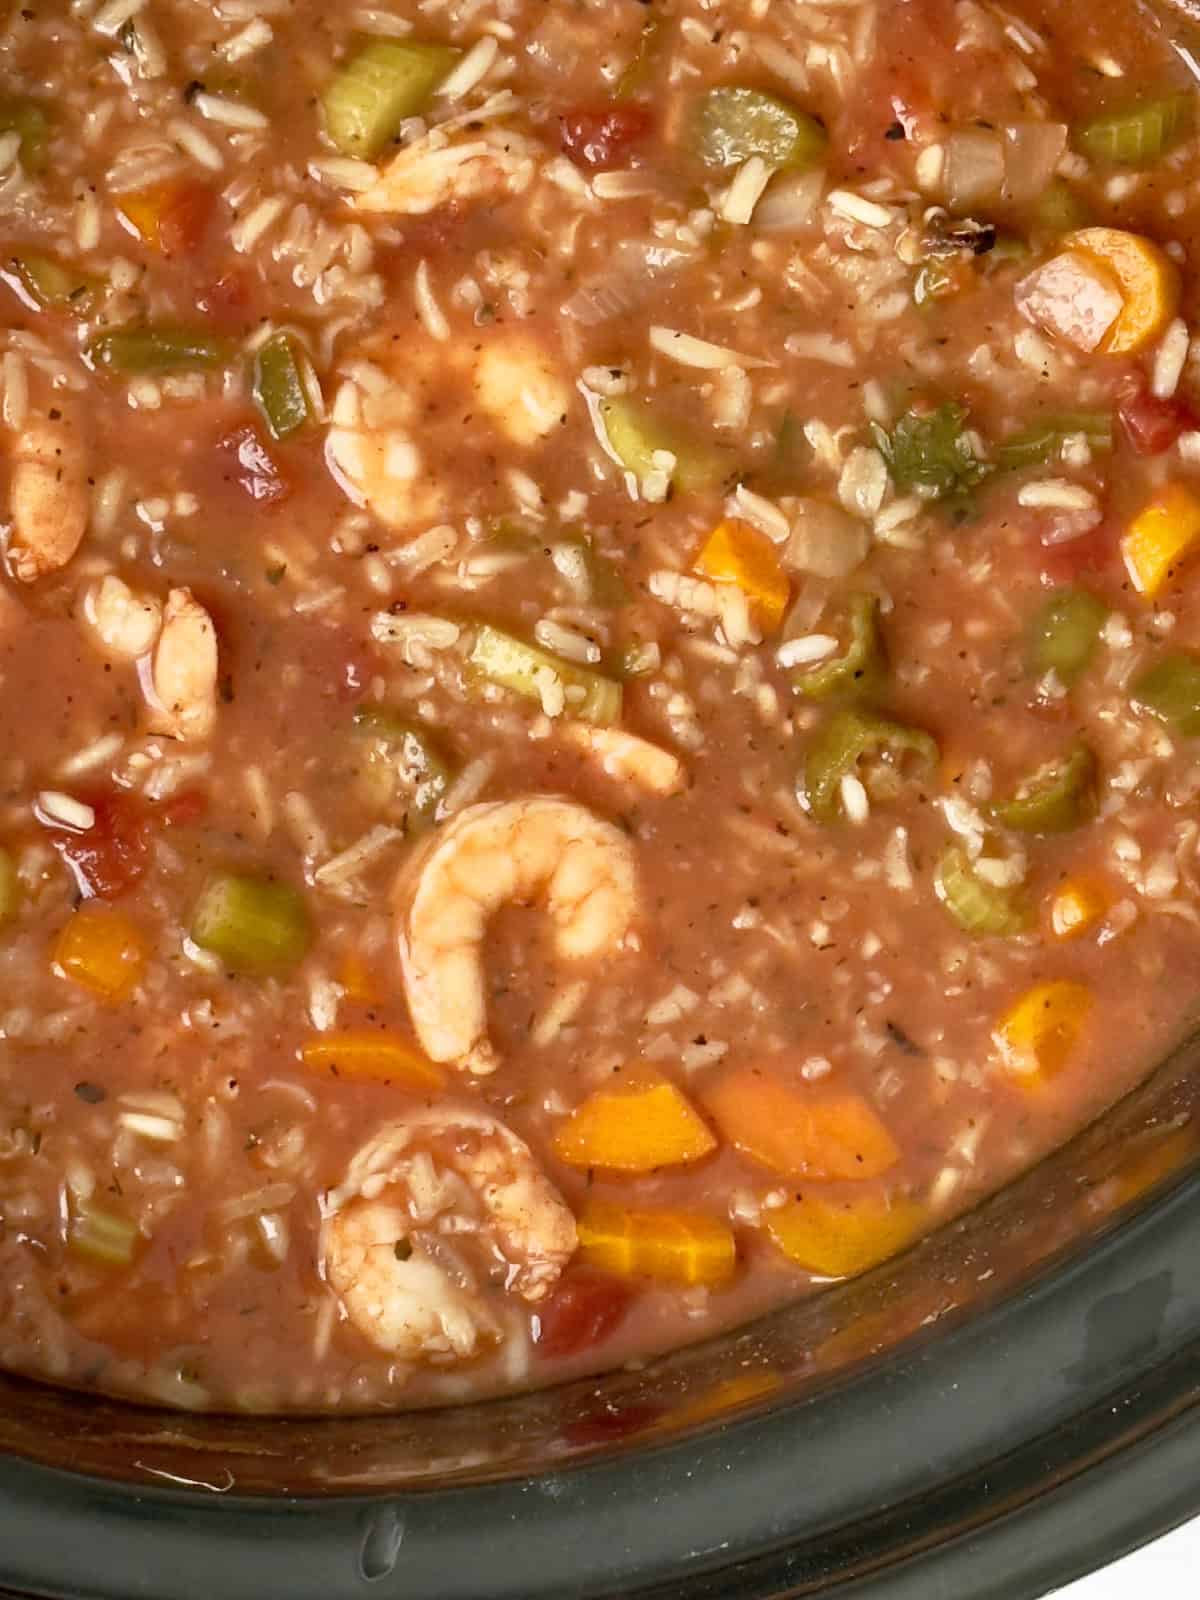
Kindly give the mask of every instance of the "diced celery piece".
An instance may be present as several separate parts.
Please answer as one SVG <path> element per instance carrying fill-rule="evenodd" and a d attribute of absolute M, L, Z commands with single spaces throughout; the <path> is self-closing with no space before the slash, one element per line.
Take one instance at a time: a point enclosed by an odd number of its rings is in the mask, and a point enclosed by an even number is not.
<path fill-rule="evenodd" d="M 724 168 L 738 165 L 755 155 L 772 167 L 797 169 L 816 165 L 824 156 L 828 143 L 828 133 L 816 118 L 773 95 L 749 87 L 725 86 L 712 89 L 701 100 L 695 116 L 694 137 L 697 154 L 706 165 Z"/>
<path fill-rule="evenodd" d="M 20 287 L 26 298 L 47 309 L 67 311 L 81 317 L 88 313 L 95 297 L 96 285 L 93 279 L 51 257 L 33 252 L 26 252 L 10 259 L 14 288 Z"/>
<path fill-rule="evenodd" d="M 641 402 L 622 396 L 601 401 L 600 412 L 610 447 L 622 465 L 643 480 L 658 470 L 654 457 L 661 452 L 669 452 L 676 462 L 669 474 L 671 482 L 685 493 L 696 493 L 718 487 L 727 469 L 712 448 L 682 437 L 681 430 L 653 412 Z"/>
<path fill-rule="evenodd" d="M 396 134 L 405 118 L 419 115 L 462 53 L 450 47 L 376 37 L 368 42 L 340 68 L 322 94 L 325 131 L 341 155 L 372 161 Z"/>
<path fill-rule="evenodd" d="M 103 335 L 92 343 L 88 352 L 96 365 L 112 373 L 123 375 L 156 375 L 191 370 L 216 368 L 226 363 L 232 353 L 227 341 L 199 330 L 176 327 L 159 326 L 119 330 Z"/>
<path fill-rule="evenodd" d="M 1106 114 L 1085 122 L 1075 130 L 1074 143 L 1076 148 L 1091 159 L 1101 164 L 1137 166 L 1152 162 L 1168 151 L 1191 132 L 1194 121 L 1194 95 L 1190 92 L 1181 92 L 1147 100 L 1118 112 Z"/>
<path fill-rule="evenodd" d="M 132 1263 L 139 1232 L 135 1225 L 127 1219 L 101 1209 L 90 1202 L 73 1204 L 68 1222 L 67 1235 L 68 1245 L 73 1254 L 103 1265 L 126 1266 Z"/>
<path fill-rule="evenodd" d="M 1012 936 L 1025 930 L 1030 920 L 1027 908 L 1015 890 L 987 883 L 977 875 L 964 851 L 959 846 L 949 846 L 943 854 L 935 871 L 935 891 L 950 915 L 966 931 L 974 935 Z"/>
<path fill-rule="evenodd" d="M 246 875 L 226 874 L 209 881 L 192 913 L 191 938 L 197 946 L 218 956 L 230 970 L 261 975 L 284 972 L 300 962 L 312 942 L 312 928 L 303 896 L 289 885 Z"/>
<path fill-rule="evenodd" d="M 541 703 L 543 688 L 560 682 L 565 694 L 565 714 L 598 725 L 608 725 L 616 722 L 621 715 L 623 692 L 619 682 L 562 659 L 488 624 L 479 627 L 469 659 L 472 670 L 483 679 Z"/>
<path fill-rule="evenodd" d="M 46 145 L 48 141 L 50 124 L 44 106 L 29 98 L 0 96 L 0 133 L 16 132 L 20 138 L 20 160 L 26 171 L 35 174 L 44 170 L 47 159 Z"/>
<path fill-rule="evenodd" d="M 290 337 L 285 333 L 277 333 L 255 352 L 252 377 L 252 395 L 273 438 L 279 440 L 298 430 L 310 420 L 311 414 L 301 361 Z"/>
<path fill-rule="evenodd" d="M 0 929 L 15 920 L 20 907 L 22 893 L 15 860 L 8 849 L 0 847 Z"/>

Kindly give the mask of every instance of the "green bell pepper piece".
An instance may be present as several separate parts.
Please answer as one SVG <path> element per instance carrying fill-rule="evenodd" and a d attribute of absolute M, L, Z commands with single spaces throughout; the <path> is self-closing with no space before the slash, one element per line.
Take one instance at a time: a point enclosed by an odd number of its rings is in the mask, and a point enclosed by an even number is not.
<path fill-rule="evenodd" d="M 1052 593 L 1037 612 L 1030 626 L 1027 641 L 1027 662 L 1030 671 L 1039 677 L 1052 669 L 1064 685 L 1070 686 L 1090 663 L 1109 612 L 1108 606 L 1085 590 L 1065 588 Z"/>
<path fill-rule="evenodd" d="M 290 337 L 285 333 L 277 333 L 255 352 L 252 374 L 252 395 L 273 438 L 277 440 L 287 437 L 311 420 L 311 411 L 300 359 Z"/>
<path fill-rule="evenodd" d="M 216 368 L 226 364 L 232 352 L 227 341 L 199 330 L 176 327 L 159 326 L 119 330 L 103 335 L 91 344 L 89 354 L 96 365 L 112 373 L 122 375 L 159 375 L 191 370 Z"/>
<path fill-rule="evenodd" d="M 1080 740 L 1061 757 L 1046 763 L 1020 785 L 1014 795 L 993 806 L 993 815 L 1004 825 L 1017 831 L 1040 835 L 1070 831 L 1095 814 L 1097 765 L 1093 752 Z"/>
<path fill-rule="evenodd" d="M 756 155 L 770 166 L 795 170 L 815 166 L 824 156 L 828 146 L 828 134 L 819 120 L 773 95 L 748 87 L 725 86 L 712 89 L 703 96 L 696 110 L 693 133 L 696 152 L 706 165 L 719 168 L 736 166 Z"/>
<path fill-rule="evenodd" d="M 1200 734 L 1200 657 L 1184 652 L 1176 652 L 1167 656 L 1143 673 L 1132 686 L 1131 696 L 1135 704 L 1158 718 L 1178 733 L 1189 737 Z"/>
<path fill-rule="evenodd" d="M 793 687 L 801 694 L 811 699 L 824 699 L 836 696 L 868 696 L 876 687 L 884 669 L 884 654 L 879 622 L 879 601 L 876 595 L 861 593 L 850 597 L 847 610 L 848 639 L 844 653 L 806 670 L 797 670 L 792 677 Z"/>
<path fill-rule="evenodd" d="M 919 774 L 932 770 L 938 759 L 938 744 L 928 733 L 855 708 L 836 712 L 818 732 L 808 750 L 803 777 L 805 798 L 812 816 L 823 822 L 833 822 L 841 812 L 841 779 L 855 773 L 861 761 L 875 756 L 898 767 L 909 758 Z"/>

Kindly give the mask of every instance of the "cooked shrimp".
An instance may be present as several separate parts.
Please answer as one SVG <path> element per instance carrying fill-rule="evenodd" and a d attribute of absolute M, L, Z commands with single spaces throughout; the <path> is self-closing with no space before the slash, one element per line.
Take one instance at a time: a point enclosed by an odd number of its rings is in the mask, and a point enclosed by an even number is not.
<path fill-rule="evenodd" d="M 529 334 L 505 329 L 472 340 L 473 348 L 433 341 L 415 343 L 409 325 L 367 342 L 350 366 L 351 378 L 338 393 L 326 446 L 326 464 L 346 494 L 398 532 L 416 532 L 447 515 L 454 485 L 451 474 L 461 443 L 463 417 L 483 412 L 510 443 L 529 449 L 560 426 L 572 402 L 572 392 L 547 349 Z M 455 383 L 462 399 L 455 403 Z"/>
<path fill-rule="evenodd" d="M 444 1364 L 467 1359 L 505 1338 L 501 1301 L 494 1311 L 480 1291 L 486 1281 L 527 1302 L 536 1302 L 550 1289 L 576 1248 L 576 1222 L 560 1195 L 538 1167 L 524 1142 L 491 1115 L 465 1107 L 424 1111 L 388 1124 L 354 1156 L 343 1184 L 323 1196 L 320 1256 L 323 1274 L 351 1320 L 375 1346 L 407 1360 Z"/>
<path fill-rule="evenodd" d="M 122 579 L 110 573 L 88 587 L 83 597 L 82 615 L 103 652 L 115 660 L 135 661 L 152 651 L 162 626 L 162 606 L 155 596 L 133 591 Z"/>
<path fill-rule="evenodd" d="M 480 1075 L 492 1072 L 500 1063 L 488 1039 L 482 954 L 487 922 L 504 902 L 540 903 L 551 920 L 557 956 L 570 960 L 595 957 L 619 947 L 631 932 L 638 901 L 634 852 L 625 834 L 576 803 L 550 795 L 470 806 L 439 828 L 402 873 L 395 892 L 401 965 L 410 1014 L 422 1046 L 430 1057 Z"/>
<path fill-rule="evenodd" d="M 397 153 L 381 172 L 377 181 L 353 201 L 358 210 L 399 214 L 424 214 L 447 204 L 489 200 L 495 203 L 523 192 L 531 182 L 544 153 L 537 143 L 508 129 L 491 128 L 465 139 L 448 141 L 445 133 L 435 129 Z"/>
<path fill-rule="evenodd" d="M 142 682 L 150 708 L 150 730 L 183 740 L 199 740 L 210 736 L 215 723 L 218 663 L 216 634 L 211 618 L 186 587 L 169 591 L 162 616 L 162 626 Z"/>
<path fill-rule="evenodd" d="M 685 768 L 674 754 L 647 740 L 616 728 L 594 726 L 580 722 L 565 722 L 560 729 L 560 736 L 581 752 L 594 758 L 607 776 L 635 784 L 658 795 L 669 796 L 683 788 L 686 781 Z"/>
<path fill-rule="evenodd" d="M 11 527 L 8 542 L 8 564 L 13 577 L 26 584 L 62 568 L 72 559 L 86 531 L 90 506 L 86 456 L 78 430 L 61 415 L 33 417 L 17 438 L 14 448 L 10 492 Z"/>

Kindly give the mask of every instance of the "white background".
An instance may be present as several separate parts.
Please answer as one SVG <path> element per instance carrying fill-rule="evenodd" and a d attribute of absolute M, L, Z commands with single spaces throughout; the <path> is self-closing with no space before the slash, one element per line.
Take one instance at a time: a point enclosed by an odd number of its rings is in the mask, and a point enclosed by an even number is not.
<path fill-rule="evenodd" d="M 1150 1597 L 1154 1600 L 1191 1600 L 1196 1595 L 1200 1573 L 1200 1520 L 1196 1520 L 1116 1563 L 1057 1592 L 1055 1600 L 1131 1600 L 1135 1597 Z"/>

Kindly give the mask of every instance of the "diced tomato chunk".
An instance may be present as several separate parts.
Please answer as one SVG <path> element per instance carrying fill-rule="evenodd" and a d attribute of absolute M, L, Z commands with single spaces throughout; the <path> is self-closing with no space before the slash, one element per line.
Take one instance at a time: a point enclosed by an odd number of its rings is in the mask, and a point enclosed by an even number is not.
<path fill-rule="evenodd" d="M 237 268 L 232 268 L 223 273 L 196 297 L 197 310 L 222 327 L 246 326 L 253 318 L 254 285 L 248 273 Z"/>
<path fill-rule="evenodd" d="M 1117 413 L 1130 445 L 1139 456 L 1152 456 L 1164 453 L 1172 447 L 1184 430 L 1195 424 L 1185 404 L 1174 398 L 1155 397 L 1144 384 L 1135 381 L 1125 388 L 1118 401 Z"/>
<path fill-rule="evenodd" d="M 1039 557 L 1044 581 L 1052 586 L 1070 582 L 1085 574 L 1098 575 L 1111 568 L 1117 554 L 1117 533 L 1111 523 L 1103 522 L 1077 537 L 1058 543 L 1041 546 Z"/>
<path fill-rule="evenodd" d="M 209 186 L 198 182 L 188 182 L 177 185 L 165 201 L 158 220 L 158 243 L 163 255 L 169 259 L 195 254 L 202 244 L 213 216 L 216 204 L 216 195 Z"/>
<path fill-rule="evenodd" d="M 80 893 L 86 898 L 118 899 L 136 886 L 146 870 L 150 841 L 149 818 L 144 807 L 130 796 L 118 795 L 87 797 L 95 818 L 92 828 L 80 833 L 57 829 L 51 830 L 51 840 L 74 875 Z"/>
<path fill-rule="evenodd" d="M 633 1295 L 631 1286 L 616 1278 L 598 1272 L 579 1270 L 564 1277 L 535 1313 L 533 1320 L 533 1340 L 540 1354 L 549 1358 L 571 1356 L 599 1343 L 615 1330 L 626 1314 Z"/>
<path fill-rule="evenodd" d="M 155 826 L 185 826 L 197 822 L 207 808 L 207 797 L 198 791 L 181 795 L 159 806 L 150 806 L 138 796 L 121 792 L 90 794 L 83 797 L 94 813 L 94 826 L 80 834 L 59 828 L 50 830 L 51 840 L 74 876 L 80 893 L 84 898 L 119 899 L 135 887 L 147 869 Z"/>
<path fill-rule="evenodd" d="M 560 118 L 561 142 L 564 152 L 576 163 L 594 169 L 603 169 L 618 165 L 626 159 L 628 147 L 646 136 L 652 125 L 651 112 L 641 105 L 629 104 L 596 109 L 577 109 L 563 113 Z"/>
<path fill-rule="evenodd" d="M 235 482 L 250 499 L 262 505 L 276 504 L 291 493 L 291 487 L 254 426 L 248 424 L 234 430 L 219 441 L 217 449 L 229 462 L 228 480 Z"/>

